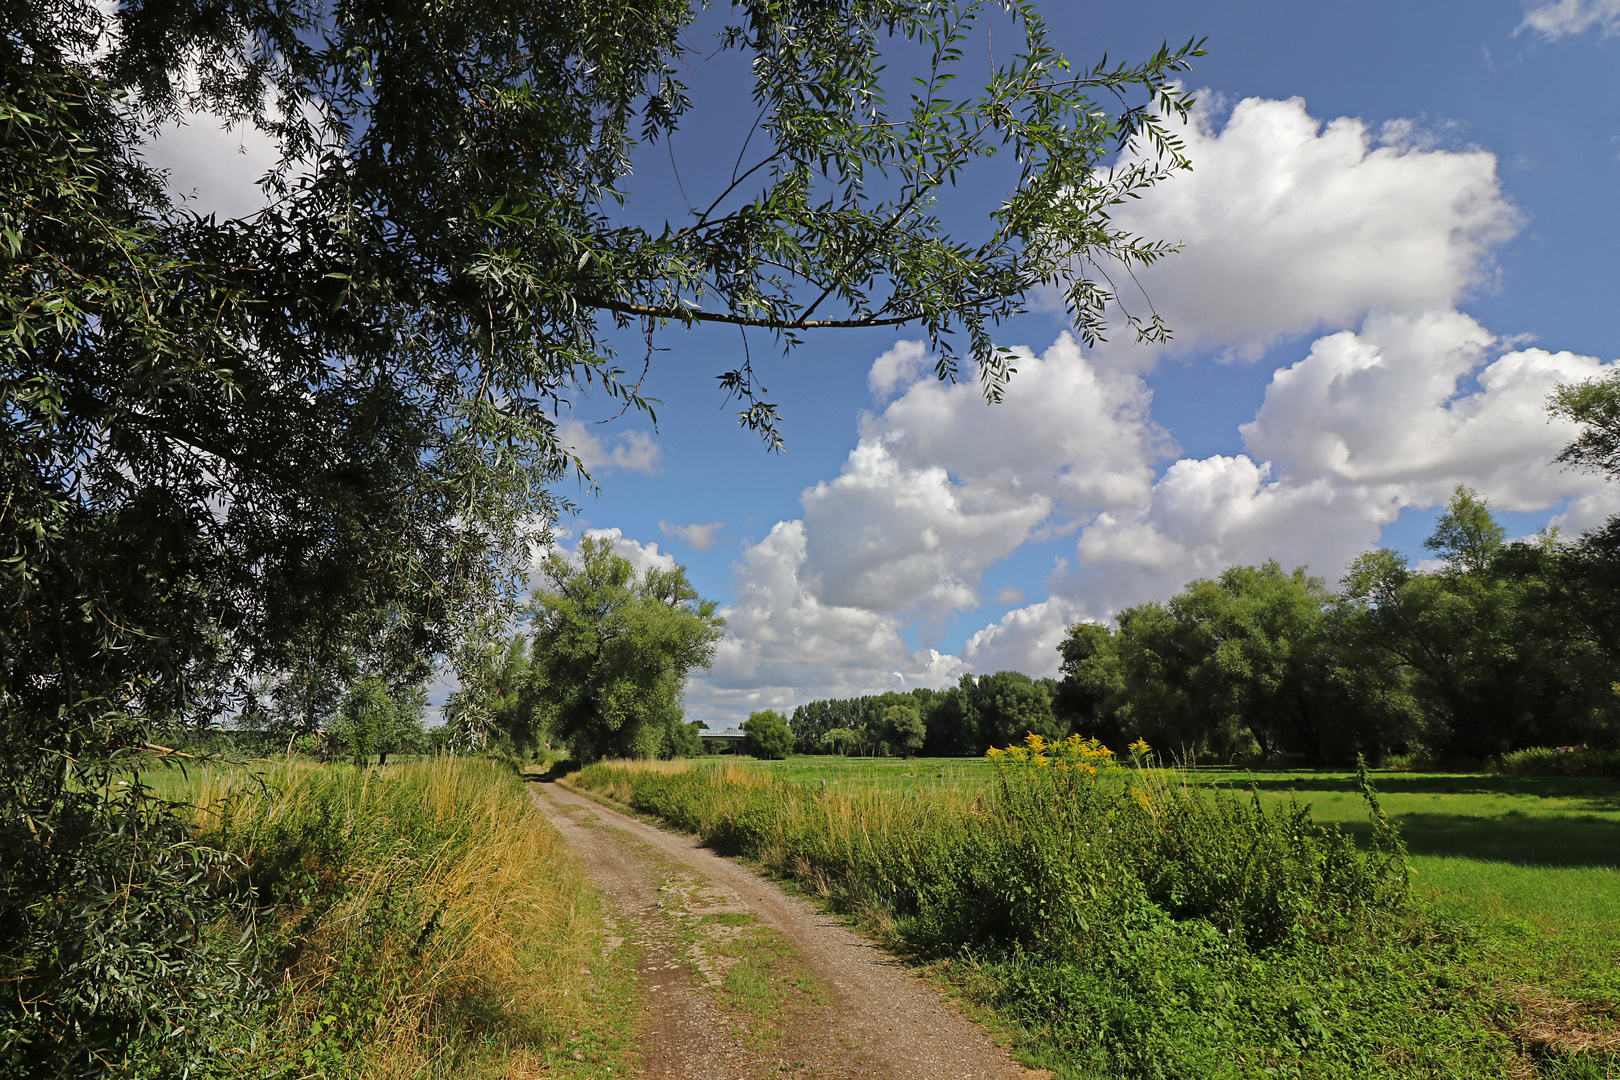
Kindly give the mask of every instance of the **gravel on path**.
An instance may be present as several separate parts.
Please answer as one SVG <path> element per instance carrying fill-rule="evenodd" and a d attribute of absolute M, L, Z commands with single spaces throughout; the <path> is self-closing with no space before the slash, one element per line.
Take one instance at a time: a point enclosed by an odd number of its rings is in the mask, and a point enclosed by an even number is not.
<path fill-rule="evenodd" d="M 941 996 L 877 945 L 754 872 L 701 847 L 693 837 L 666 832 L 549 782 L 532 784 L 531 795 L 583 861 L 617 912 L 620 929 L 638 948 L 638 977 L 647 992 L 648 1011 L 637 1046 L 642 1076 L 688 1080 L 740 1080 L 769 1077 L 844 1078 L 886 1077 L 896 1080 L 1030 1080 L 1051 1074 L 1022 1068 L 981 1027 L 953 1010 Z M 742 1016 L 722 992 L 727 966 L 726 928 L 754 919 L 789 942 L 815 991 L 797 994 L 772 1016 Z"/>

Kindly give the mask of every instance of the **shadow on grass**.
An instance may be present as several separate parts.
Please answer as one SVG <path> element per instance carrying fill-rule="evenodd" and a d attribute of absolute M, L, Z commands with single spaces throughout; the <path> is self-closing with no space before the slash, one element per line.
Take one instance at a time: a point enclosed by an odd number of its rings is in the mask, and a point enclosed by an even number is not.
<path fill-rule="evenodd" d="M 1588 809 L 1600 811 L 1620 811 L 1620 781 L 1603 778 L 1534 777 L 1495 774 L 1412 775 L 1396 773 L 1374 773 L 1373 786 L 1383 794 L 1484 794 L 1576 799 L 1584 800 Z M 1354 774 L 1307 775 L 1296 770 L 1269 774 L 1265 772 L 1200 768 L 1197 775 L 1205 784 L 1236 790 L 1256 789 L 1271 792 L 1298 792 L 1304 802 L 1312 792 L 1357 792 Z"/>
<path fill-rule="evenodd" d="M 1588 817 L 1508 817 L 1486 818 L 1427 813 L 1399 814 L 1400 830 L 1412 855 L 1464 858 L 1543 867 L 1620 867 L 1620 822 Z M 1339 823 L 1363 848 L 1371 843 L 1371 822 Z"/>
<path fill-rule="evenodd" d="M 547 783 L 553 782 L 581 769 L 582 764 L 570 758 L 552 760 L 542 768 L 538 766 L 529 766 L 522 774 L 522 778 L 529 782 Z"/>

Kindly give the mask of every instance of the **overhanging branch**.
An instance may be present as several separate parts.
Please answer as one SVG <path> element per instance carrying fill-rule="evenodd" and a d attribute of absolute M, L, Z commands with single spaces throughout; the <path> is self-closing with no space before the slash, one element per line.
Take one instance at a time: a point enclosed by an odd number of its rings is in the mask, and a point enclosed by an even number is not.
<path fill-rule="evenodd" d="M 789 320 L 703 311 L 686 308 L 653 306 L 599 298 L 579 297 L 578 302 L 583 305 L 634 316 L 672 319 L 686 321 L 711 322 L 784 330 L 831 328 L 856 328 L 898 325 L 915 321 L 923 317 L 922 312 L 881 318 L 871 317 L 852 319 L 793 319 Z"/>

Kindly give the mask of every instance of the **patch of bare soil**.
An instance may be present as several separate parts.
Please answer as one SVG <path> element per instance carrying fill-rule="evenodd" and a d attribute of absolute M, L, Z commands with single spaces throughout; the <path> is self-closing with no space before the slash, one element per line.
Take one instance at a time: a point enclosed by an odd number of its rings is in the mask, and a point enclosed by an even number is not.
<path fill-rule="evenodd" d="M 649 1004 L 638 1046 L 641 1075 L 713 1080 L 774 1077 L 857 1078 L 1020 1078 L 1044 1076 L 1018 1066 L 982 1027 L 964 1018 L 884 950 L 755 873 L 701 847 L 690 837 L 667 833 L 550 783 L 535 784 L 531 794 L 586 865 L 618 913 L 618 926 L 640 951 L 638 973 Z"/>

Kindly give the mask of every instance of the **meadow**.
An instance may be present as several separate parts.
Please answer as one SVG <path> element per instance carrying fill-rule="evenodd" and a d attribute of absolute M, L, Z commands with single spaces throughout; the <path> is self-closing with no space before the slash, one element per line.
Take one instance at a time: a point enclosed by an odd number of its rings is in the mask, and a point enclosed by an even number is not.
<path fill-rule="evenodd" d="M 574 782 L 755 860 L 864 922 L 1004 1025 L 1028 1063 L 1065 1077 L 1298 1076 L 1610 1077 L 1620 1070 L 1620 990 L 1614 952 L 1620 905 L 1620 784 L 1611 781 L 1387 772 L 1372 775 L 1378 805 L 1411 851 L 1401 860 L 1352 772 L 1106 770 L 1083 796 L 1029 801 L 987 760 L 800 758 L 777 762 L 710 760 L 660 770 L 602 764 L 578 774 Z"/>
<path fill-rule="evenodd" d="M 1504 970 L 1512 969 L 1596 1001 L 1620 1001 L 1620 779 L 1372 770 L 1383 809 L 1399 827 L 1414 876 L 1414 892 L 1441 913 L 1474 924 Z M 918 759 L 806 756 L 755 764 L 784 779 L 851 790 L 864 788 L 899 791 L 980 787 L 992 781 L 996 771 L 986 759 Z M 1204 765 L 1188 775 L 1199 786 L 1239 793 L 1253 792 L 1268 806 L 1296 800 L 1308 806 L 1315 821 L 1339 826 L 1366 847 L 1373 831 L 1353 772 L 1338 770 L 1263 770 Z"/>

